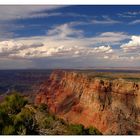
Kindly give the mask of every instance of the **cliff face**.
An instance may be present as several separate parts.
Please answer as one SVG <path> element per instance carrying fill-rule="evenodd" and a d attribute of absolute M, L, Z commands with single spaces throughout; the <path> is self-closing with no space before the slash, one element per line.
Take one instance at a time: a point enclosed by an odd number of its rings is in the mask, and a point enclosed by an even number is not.
<path fill-rule="evenodd" d="M 40 88 L 36 97 L 35 103 L 37 104 L 44 103 L 48 105 L 50 109 L 53 113 L 69 122 L 74 123 L 78 123 L 82 124 L 87 127 L 90 126 L 94 126 L 98 129 L 104 134 L 140 134 L 140 83 L 130 82 L 123 80 L 115 79 L 117 80 L 105 80 L 94 77 L 86 76 L 88 75 L 76 72 L 54 71 L 51 75 L 49 80 L 40 86 Z"/>

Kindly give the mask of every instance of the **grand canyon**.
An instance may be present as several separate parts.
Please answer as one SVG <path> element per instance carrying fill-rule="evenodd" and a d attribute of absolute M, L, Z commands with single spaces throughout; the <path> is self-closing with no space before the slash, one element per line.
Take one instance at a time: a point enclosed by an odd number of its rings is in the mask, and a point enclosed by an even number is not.
<path fill-rule="evenodd" d="M 51 111 L 60 117 L 69 122 L 82 124 L 87 127 L 92 125 L 99 129 L 103 134 L 140 134 L 140 82 L 128 81 L 120 78 L 111 80 L 97 77 L 83 72 L 63 71 L 54 71 L 51 75 L 49 79 L 41 85 L 36 97 L 35 102 L 37 104 L 44 103 L 48 105 Z"/>
<path fill-rule="evenodd" d="M 26 131 L 21 129 L 18 120 L 14 120 L 14 122 L 8 123 L 6 128 L 0 127 L 0 133 L 5 134 L 25 134 L 50 135 L 87 135 L 91 134 L 98 135 L 102 134 L 105 135 L 139 135 L 140 133 L 140 73 L 138 70 L 133 70 L 93 69 L 89 69 L 84 70 L 80 69 L 59 69 L 55 70 L 16 70 L 1 71 L 1 76 L 0 113 L 4 112 L 8 113 L 10 120 L 13 115 L 18 116 L 23 113 L 25 116 L 21 118 Z M 21 108 L 15 113 L 11 116 L 11 110 L 12 112 L 21 105 Z M 5 78 L 11 77 L 11 73 L 14 74 L 13 78 L 14 79 L 10 78 L 9 84 Z M 30 122 L 27 114 L 27 112 L 31 114 L 32 121 Z M 4 126 L 4 119 L 1 115 L 0 114 L 0 119 L 3 120 L 0 124 Z M 24 106 L 22 102 L 25 102 L 21 97 L 28 101 Z M 24 123 L 26 118 L 30 123 L 29 124 Z M 33 125 L 33 130 L 28 129 Z M 15 125 L 15 122 L 18 122 L 19 126 Z M 13 129 L 11 125 L 14 125 L 14 132 Z M 7 122 L 8 119 L 5 118 Z M 28 110 L 26 113 L 25 110 Z M 6 129 L 6 132 L 3 131 Z"/>
<path fill-rule="evenodd" d="M 0 135 L 114 135 L 140 135 L 140 31 L 140 5 L 114 5 L 110 4 L 88 5 L 83 4 L 75 5 L 65 4 L 52 5 L 48 4 L 44 5 L 0 5 Z"/>

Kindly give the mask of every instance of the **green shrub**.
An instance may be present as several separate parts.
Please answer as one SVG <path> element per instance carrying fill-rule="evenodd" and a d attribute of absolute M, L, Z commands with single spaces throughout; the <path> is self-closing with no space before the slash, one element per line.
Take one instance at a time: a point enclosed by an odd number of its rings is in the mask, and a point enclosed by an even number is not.
<path fill-rule="evenodd" d="M 34 112 L 30 109 L 25 107 L 26 103 L 27 105 L 27 100 L 26 100 L 20 95 L 16 93 L 13 94 L 8 96 L 7 96 L 4 101 L 0 104 L 0 134 L 8 135 L 13 134 L 19 134 L 21 135 L 26 134 L 30 134 L 34 133 L 35 135 L 36 124 Z"/>
<path fill-rule="evenodd" d="M 20 113 L 19 113 L 15 116 L 14 123 L 15 126 L 18 134 L 29 134 L 33 132 L 34 130 L 35 132 L 36 124 L 34 113 L 27 108 L 23 108 Z"/>
<path fill-rule="evenodd" d="M 43 103 L 38 106 L 40 107 L 38 107 L 41 112 L 45 112 L 43 111 L 48 112 L 48 106 L 45 104 Z"/>
<path fill-rule="evenodd" d="M 10 125 L 6 126 L 2 129 L 2 134 L 5 135 L 14 135 L 15 134 L 15 130 L 14 126 Z"/>
<path fill-rule="evenodd" d="M 52 116 L 48 116 L 44 118 L 42 122 L 42 125 L 40 125 L 44 128 L 51 128 L 54 122 L 54 118 Z"/>
<path fill-rule="evenodd" d="M 27 130 L 25 126 L 21 124 L 22 125 L 19 125 L 17 130 L 16 131 L 17 134 L 20 135 L 26 135 L 27 134 Z"/>
<path fill-rule="evenodd" d="M 85 134 L 84 127 L 82 124 L 71 124 L 70 126 L 69 124 L 69 129 L 72 133 L 72 134 L 76 135 L 80 135 Z"/>
<path fill-rule="evenodd" d="M 0 134 L 2 134 L 2 131 L 5 126 L 12 124 L 12 121 L 8 115 L 9 114 L 7 114 L 2 110 L 0 110 Z"/>
<path fill-rule="evenodd" d="M 7 96 L 3 102 L 1 103 L 0 104 L 0 134 L 7 135 L 14 135 L 12 134 L 25 135 L 38 134 L 37 131 L 37 127 L 40 129 L 44 128 L 45 129 L 49 132 L 53 131 L 54 134 L 60 134 L 60 130 L 62 135 L 63 134 L 82 135 L 101 135 L 101 132 L 95 128 L 94 127 L 84 128 L 85 127 L 81 124 L 71 124 L 69 125 L 68 123 L 61 119 L 56 117 L 55 115 L 48 112 L 47 113 L 48 109 L 47 105 L 43 104 L 40 105 L 39 108 L 35 109 L 30 105 L 26 105 L 27 103 L 27 101 L 20 95 L 15 93 L 15 94 Z M 37 115 L 42 115 L 41 119 L 37 120 Z M 40 113 L 39 114 L 34 114 L 36 113 Z M 35 116 L 35 115 L 36 115 L 36 119 Z M 56 127 L 56 131 L 55 129 Z"/>
<path fill-rule="evenodd" d="M 67 125 L 66 121 L 63 120 L 63 119 L 55 117 L 56 121 L 58 121 L 63 125 Z"/>
<path fill-rule="evenodd" d="M 98 129 L 91 126 L 91 127 L 88 128 L 88 134 L 91 135 L 102 135 L 102 134 Z"/>
<path fill-rule="evenodd" d="M 9 114 L 16 114 L 20 112 L 21 111 L 21 107 L 22 108 L 27 104 L 27 100 L 26 100 L 20 95 L 16 93 L 13 94 L 8 96 L 7 95 L 5 99 L 1 104 L 1 105 L 5 112 L 7 112 Z"/>
<path fill-rule="evenodd" d="M 97 129 L 93 127 L 86 128 L 81 124 L 70 124 L 72 125 L 68 125 L 70 126 L 68 127 L 71 133 L 69 134 L 76 135 L 102 135 L 102 133 Z"/>

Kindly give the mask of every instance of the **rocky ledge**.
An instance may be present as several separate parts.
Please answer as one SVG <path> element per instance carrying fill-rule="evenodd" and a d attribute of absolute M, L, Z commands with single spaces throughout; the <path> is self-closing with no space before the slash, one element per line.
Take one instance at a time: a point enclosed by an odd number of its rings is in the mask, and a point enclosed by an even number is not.
<path fill-rule="evenodd" d="M 43 103 L 47 104 L 51 112 L 55 113 L 58 116 L 71 123 L 83 124 L 85 127 L 94 126 L 98 129 L 104 134 L 110 135 L 121 134 L 123 135 L 128 134 L 140 134 L 140 82 L 127 81 L 122 79 L 117 79 L 113 80 L 105 79 L 94 77 L 92 77 L 85 73 L 68 71 L 54 71 L 51 75 L 49 79 L 41 85 L 38 91 L 35 101 L 36 104 L 40 104 Z"/>

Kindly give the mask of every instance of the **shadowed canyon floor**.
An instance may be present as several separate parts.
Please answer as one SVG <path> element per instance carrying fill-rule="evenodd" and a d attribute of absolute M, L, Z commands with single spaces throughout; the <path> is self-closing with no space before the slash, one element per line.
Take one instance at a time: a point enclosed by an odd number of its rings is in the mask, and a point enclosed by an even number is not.
<path fill-rule="evenodd" d="M 51 112 L 55 113 L 58 117 L 62 118 L 68 122 L 72 123 L 83 124 L 85 127 L 94 126 L 98 129 L 104 134 L 109 134 L 113 135 L 118 134 L 140 134 L 140 73 L 135 74 L 111 73 L 100 73 L 85 71 L 58 71 L 53 72 L 48 80 L 41 85 L 38 92 L 35 101 L 36 104 L 46 103 L 49 107 Z"/>

